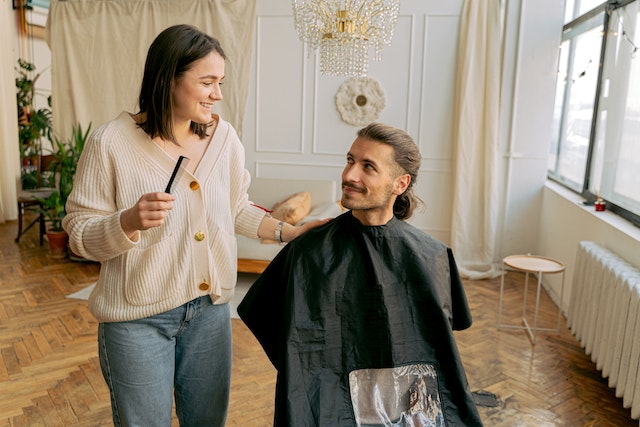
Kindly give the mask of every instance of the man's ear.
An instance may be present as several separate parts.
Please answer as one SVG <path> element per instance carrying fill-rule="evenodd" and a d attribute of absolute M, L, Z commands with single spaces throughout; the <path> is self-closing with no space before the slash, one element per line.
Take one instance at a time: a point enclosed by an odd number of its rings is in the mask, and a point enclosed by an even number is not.
<path fill-rule="evenodd" d="M 394 187 L 394 194 L 398 196 L 404 193 L 407 189 L 411 181 L 411 176 L 408 174 L 402 174 L 395 178 Z"/>

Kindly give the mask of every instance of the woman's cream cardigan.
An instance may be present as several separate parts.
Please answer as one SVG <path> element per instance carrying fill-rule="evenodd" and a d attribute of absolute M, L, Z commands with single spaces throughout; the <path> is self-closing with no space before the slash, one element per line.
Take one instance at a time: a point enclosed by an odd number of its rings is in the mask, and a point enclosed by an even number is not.
<path fill-rule="evenodd" d="M 176 198 L 162 226 L 139 232 L 139 241 L 133 242 L 125 235 L 120 224 L 120 212 L 133 206 L 144 193 L 164 191 L 176 162 L 156 145 L 136 124 L 129 113 L 123 112 L 116 119 L 101 126 L 90 137 L 80 159 L 72 193 L 67 200 L 67 213 L 62 224 L 69 234 L 71 249 L 82 257 L 102 262 L 100 276 L 89 300 L 89 308 L 100 322 L 133 320 L 173 309 L 197 297 L 209 294 L 216 305 L 231 300 L 236 282 L 237 258 L 236 233 L 256 238 L 259 225 L 265 212 L 251 205 L 247 195 L 250 177 L 244 166 L 244 149 L 233 127 L 220 118 L 211 141 L 194 175 L 183 169 L 170 191 Z"/>

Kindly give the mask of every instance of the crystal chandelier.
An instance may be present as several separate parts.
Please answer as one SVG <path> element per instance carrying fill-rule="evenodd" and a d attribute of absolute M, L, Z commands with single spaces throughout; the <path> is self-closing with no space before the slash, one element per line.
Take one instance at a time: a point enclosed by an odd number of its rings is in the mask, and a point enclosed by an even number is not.
<path fill-rule="evenodd" d="M 302 41 L 308 44 L 309 54 L 320 47 L 320 73 L 339 76 L 366 76 L 368 68 L 368 49 L 373 46 L 374 54 L 373 59 L 377 61 L 381 59 L 383 44 L 390 44 L 399 11 L 399 0 L 293 0 L 293 11 L 295 28 Z"/>

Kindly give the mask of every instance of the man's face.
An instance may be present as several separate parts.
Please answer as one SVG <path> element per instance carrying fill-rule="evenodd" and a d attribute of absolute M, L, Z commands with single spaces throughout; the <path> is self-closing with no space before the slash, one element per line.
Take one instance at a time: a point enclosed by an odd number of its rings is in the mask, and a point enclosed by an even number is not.
<path fill-rule="evenodd" d="M 396 176 L 398 169 L 394 160 L 394 151 L 392 146 L 380 142 L 358 137 L 352 145 L 347 155 L 347 163 L 342 174 L 342 195 L 341 202 L 344 207 L 352 210 L 354 216 L 366 225 L 382 225 L 389 221 L 393 215 L 393 205 L 397 196 L 407 188 L 403 183 L 409 175 Z"/>

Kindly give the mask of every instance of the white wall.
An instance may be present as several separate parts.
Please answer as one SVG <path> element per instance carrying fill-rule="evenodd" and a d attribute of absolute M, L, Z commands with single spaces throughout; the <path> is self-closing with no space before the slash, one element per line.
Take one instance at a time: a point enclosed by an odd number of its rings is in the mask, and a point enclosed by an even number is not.
<path fill-rule="evenodd" d="M 551 127 L 557 68 L 557 56 L 560 43 L 563 13 L 563 2 L 555 0 L 507 0 L 506 7 L 505 52 L 504 57 L 501 130 L 504 164 L 504 226 L 500 253 L 504 256 L 512 254 L 544 253 L 538 246 L 538 238 L 540 231 L 538 220 L 542 203 L 542 192 L 546 179 L 547 155 L 551 138 Z"/>
<path fill-rule="evenodd" d="M 344 123 L 336 110 L 334 96 L 346 78 L 319 75 L 315 55 L 308 57 L 293 27 L 290 0 L 258 1 L 256 39 L 250 92 L 243 135 L 249 169 L 254 176 L 275 177 L 339 178 L 344 162 L 344 156 L 358 128 Z M 452 119 L 454 95 L 455 56 L 459 17 L 463 1 L 402 0 L 400 15 L 391 46 L 385 47 L 382 63 L 372 62 L 369 75 L 379 81 L 386 95 L 387 105 L 378 120 L 406 129 L 418 141 L 423 157 L 423 163 L 416 192 L 427 204 L 427 210 L 418 212 L 412 220 L 415 225 L 446 243 L 450 241 L 452 190 Z M 505 217 L 499 252 L 502 256 L 513 253 L 534 253 L 538 250 L 539 218 L 543 187 L 546 177 L 546 158 L 550 139 L 553 101 L 563 12 L 562 3 L 555 0 L 504 0 L 505 18 L 504 57 L 501 102 L 500 148 L 503 160 L 500 172 L 503 184 L 502 207 Z"/>
<path fill-rule="evenodd" d="M 543 192 L 540 227 L 543 231 L 540 235 L 539 244 L 540 252 L 548 256 L 561 260 L 566 264 L 565 281 L 562 304 L 565 313 L 569 306 L 570 298 L 573 282 L 575 259 L 579 242 L 584 240 L 593 241 L 612 251 L 633 265 L 640 268 L 640 229 L 611 212 L 596 212 L 593 206 L 585 206 L 581 204 L 581 197 L 554 183 L 548 183 Z M 545 282 L 555 302 L 559 305 L 559 297 L 561 286 L 561 275 L 548 276 Z"/>
<path fill-rule="evenodd" d="M 347 78 L 319 75 L 315 52 L 309 57 L 294 28 L 290 0 L 258 1 L 256 36 L 250 92 L 244 122 L 243 136 L 248 168 L 253 176 L 268 177 L 327 179 L 339 179 L 345 163 L 345 156 L 359 128 L 343 122 L 335 105 L 335 95 Z M 369 76 L 379 81 L 385 93 L 386 105 L 378 120 L 407 130 L 416 140 L 423 155 L 423 163 L 416 189 L 418 194 L 427 204 L 427 211 L 418 215 L 412 221 L 419 227 L 445 242 L 449 241 L 451 219 L 452 157 L 452 123 L 455 59 L 458 23 L 462 0 L 444 2 L 437 0 L 403 0 L 399 17 L 391 45 L 384 48 L 381 62 L 370 61 Z"/>

